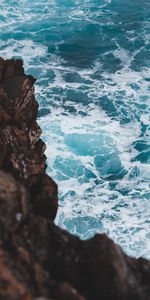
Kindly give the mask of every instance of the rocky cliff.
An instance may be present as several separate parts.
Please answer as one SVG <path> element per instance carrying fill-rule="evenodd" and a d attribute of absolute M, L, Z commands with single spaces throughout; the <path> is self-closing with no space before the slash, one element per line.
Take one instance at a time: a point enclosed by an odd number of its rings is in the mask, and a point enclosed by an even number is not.
<path fill-rule="evenodd" d="M 40 138 L 41 130 L 36 122 L 38 107 L 34 94 L 34 86 L 35 78 L 25 75 L 21 60 L 6 60 L 0 59 L 0 300 L 28 300 L 32 299 L 39 300 L 103 300 L 107 299 L 112 300 L 150 300 L 150 262 L 142 258 L 138 259 L 131 258 L 124 254 L 120 248 L 105 235 L 97 235 L 88 241 L 83 241 L 54 225 L 54 219 L 56 215 L 58 206 L 57 191 L 57 185 L 46 173 L 45 145 Z"/>

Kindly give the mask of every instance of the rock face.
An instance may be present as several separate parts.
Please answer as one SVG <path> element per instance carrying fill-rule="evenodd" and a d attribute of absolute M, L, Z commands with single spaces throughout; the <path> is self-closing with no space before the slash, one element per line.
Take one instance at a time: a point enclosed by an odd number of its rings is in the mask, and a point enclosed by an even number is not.
<path fill-rule="evenodd" d="M 39 300 L 115 300 L 150 300 L 150 262 L 144 259 L 128 258 L 116 244 L 105 235 L 97 235 L 88 241 L 82 241 L 56 226 L 53 222 L 56 215 L 58 205 L 57 194 L 57 185 L 46 173 L 45 145 L 40 138 L 41 130 L 36 122 L 38 106 L 34 96 L 34 77 L 26 76 L 24 72 L 22 61 L 18 60 L 6 60 L 0 59 L 0 300 L 28 300 L 32 299 Z"/>
<path fill-rule="evenodd" d="M 46 164 L 45 162 L 46 158 L 44 154 L 45 149 L 45 145 L 40 138 L 41 130 L 36 122 L 38 106 L 34 96 L 34 84 L 35 80 L 32 76 L 25 76 L 21 60 L 13 60 L 3 61 L 1 58 L 0 63 L 0 124 L 1 128 L 0 133 L 0 147 L 1 151 L 0 160 L 0 165 L 1 169 L 10 172 L 15 179 L 21 184 L 27 188 L 29 200 L 30 211 L 34 212 L 34 214 L 40 215 L 52 220 L 55 218 L 57 207 L 57 187 L 53 180 L 48 177 L 45 172 L 46 168 Z"/>

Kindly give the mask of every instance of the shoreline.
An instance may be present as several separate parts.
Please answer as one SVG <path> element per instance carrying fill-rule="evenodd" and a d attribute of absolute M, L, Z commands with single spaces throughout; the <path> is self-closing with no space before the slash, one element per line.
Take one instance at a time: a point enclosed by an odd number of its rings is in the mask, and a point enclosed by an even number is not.
<path fill-rule="evenodd" d="M 122 252 L 121 248 L 104 234 L 97 234 L 91 239 L 83 241 L 53 224 L 58 208 L 58 196 L 57 185 L 46 173 L 45 143 L 40 138 L 42 132 L 37 122 L 38 105 L 35 99 L 34 90 L 35 78 L 25 75 L 22 61 L 13 59 L 4 61 L 1 57 L 0 62 L 0 144 L 1 153 L 0 158 L 0 253 L 0 299 L 22 299 L 26 300 L 42 298 L 42 299 L 71 300 L 97 300 L 101 299 L 140 300 L 148 300 L 150 296 L 150 262 L 142 258 L 137 259 L 131 258 Z"/>

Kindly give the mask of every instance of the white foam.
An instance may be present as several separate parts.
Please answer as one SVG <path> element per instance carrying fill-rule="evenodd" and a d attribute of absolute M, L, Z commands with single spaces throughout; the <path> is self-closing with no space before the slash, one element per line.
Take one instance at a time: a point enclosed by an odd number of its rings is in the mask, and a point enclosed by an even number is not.
<path fill-rule="evenodd" d="M 1 0 L 0 7 L 2 16 L 0 25 L 1 31 L 6 34 L 7 40 L 1 39 L 0 50 L 0 56 L 6 58 L 22 56 L 27 71 L 34 72 L 37 78 L 36 92 L 41 108 L 51 109 L 50 115 L 41 117 L 39 123 L 43 130 L 43 137 L 47 144 L 48 172 L 58 183 L 61 202 L 56 221 L 59 225 L 84 238 L 90 237 L 97 232 L 105 232 L 123 247 L 126 252 L 132 255 L 143 256 L 150 258 L 149 229 L 150 205 L 149 196 L 150 165 L 133 160 L 140 153 L 133 145 L 143 139 L 148 145 L 149 137 L 149 108 L 150 104 L 149 91 L 149 69 L 142 67 L 137 71 L 132 66 L 137 55 L 146 48 L 142 45 L 135 51 L 129 51 L 121 46 L 117 38 L 110 41 L 117 48 L 105 52 L 94 59 L 90 65 L 84 68 L 72 66 L 61 55 L 60 47 L 69 41 L 71 36 L 74 40 L 79 37 L 82 30 L 81 22 L 85 26 L 91 23 L 99 29 L 99 38 L 105 45 L 105 28 L 117 28 L 113 22 L 118 13 L 115 9 L 109 12 L 109 4 L 114 1 L 108 0 L 102 1 L 95 6 L 91 0 L 82 1 L 76 0 L 71 5 L 61 6 L 59 1 L 54 0 L 46 1 L 24 0 L 9 2 Z M 104 159 L 112 153 L 116 153 L 110 164 L 121 164 L 126 171 L 122 179 L 107 180 L 107 174 L 96 166 L 95 157 L 99 152 Z M 141 25 L 140 32 L 133 30 L 126 31 L 126 39 L 135 44 L 142 35 L 146 46 L 149 41 L 148 29 L 149 23 L 145 21 Z M 88 149 L 90 143 L 94 150 L 84 156 L 82 152 L 76 152 L 68 141 L 71 135 L 76 142 L 82 136 Z M 109 54 L 120 62 L 120 70 L 110 73 L 103 61 L 104 56 L 109 58 Z M 113 104 L 114 110 L 114 116 L 102 106 L 106 98 L 109 105 Z M 69 91 L 79 95 L 78 103 L 66 97 Z M 48 46 L 53 42 L 46 37 L 54 35 L 54 52 L 50 54 Z M 27 36 L 24 40 L 24 35 L 18 39 L 12 37 L 21 34 L 22 27 L 26 30 Z M 65 79 L 66 74 L 79 79 L 77 83 L 75 79 L 70 81 Z M 86 106 L 82 99 L 82 95 L 87 97 L 90 103 Z M 92 174 L 86 177 L 86 170 Z M 140 129 L 144 124 L 145 132 Z M 65 32 L 64 24 L 66 24 L 67 32 Z M 49 72 L 52 77 L 51 82 Z"/>

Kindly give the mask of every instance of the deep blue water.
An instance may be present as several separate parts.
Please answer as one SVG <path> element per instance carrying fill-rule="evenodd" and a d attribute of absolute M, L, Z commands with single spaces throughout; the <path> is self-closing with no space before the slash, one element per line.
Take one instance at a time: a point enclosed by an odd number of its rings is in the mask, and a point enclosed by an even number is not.
<path fill-rule="evenodd" d="M 150 0 L 144 0 L 73 0 L 0 0 L 0 55 L 5 58 L 20 57 L 24 60 L 26 71 L 37 78 L 36 93 L 40 108 L 38 121 L 43 130 L 43 138 L 47 143 L 48 172 L 56 181 L 59 185 L 60 205 L 56 223 L 85 239 L 91 236 L 96 232 L 105 232 L 117 242 L 129 255 L 150 257 L 150 129 Z"/>

